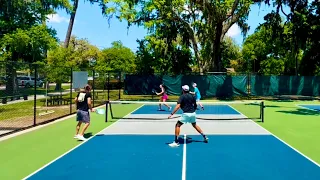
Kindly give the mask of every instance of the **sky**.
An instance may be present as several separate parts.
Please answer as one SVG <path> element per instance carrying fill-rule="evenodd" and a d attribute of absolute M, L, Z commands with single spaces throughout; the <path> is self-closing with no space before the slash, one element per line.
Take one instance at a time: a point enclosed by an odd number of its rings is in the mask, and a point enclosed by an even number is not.
<path fill-rule="evenodd" d="M 73 35 L 79 38 L 86 38 L 92 44 L 96 46 L 101 49 L 111 47 L 111 43 L 115 41 L 121 41 L 123 45 L 129 48 L 134 52 L 138 49 L 138 43 L 135 41 L 138 39 L 143 39 L 147 34 L 147 30 L 142 27 L 133 26 L 127 29 L 127 21 L 120 22 L 117 18 L 110 19 L 109 23 L 107 18 L 102 16 L 101 10 L 98 5 L 88 3 L 83 0 L 80 0 L 73 28 L 72 35 Z M 54 28 L 57 32 L 57 36 L 60 41 L 64 41 L 66 34 L 68 26 L 70 16 L 64 10 L 59 10 L 56 14 L 50 15 L 48 21 L 48 26 Z M 252 34 L 256 28 L 259 24 L 264 22 L 263 17 L 275 8 L 262 4 L 260 6 L 256 5 L 252 5 L 249 16 L 247 22 L 249 24 L 250 28 L 248 35 Z M 228 31 L 227 35 L 231 37 L 235 40 L 237 44 L 241 46 L 243 42 L 243 36 L 238 26 L 234 24 Z"/>

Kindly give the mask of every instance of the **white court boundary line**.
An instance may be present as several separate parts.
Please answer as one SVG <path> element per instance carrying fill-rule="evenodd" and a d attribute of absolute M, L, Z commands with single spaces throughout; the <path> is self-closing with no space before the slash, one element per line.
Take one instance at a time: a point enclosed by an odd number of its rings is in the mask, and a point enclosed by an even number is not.
<path fill-rule="evenodd" d="M 268 130 L 251 119 L 247 118 L 251 121 L 257 126 L 261 127 L 263 129 L 269 133 L 277 139 L 292 149 L 305 158 L 319 167 L 320 167 L 320 165 L 316 162 L 301 152 L 292 146 L 287 143 L 283 140 L 274 134 L 272 133 Z M 246 116 L 237 110 L 233 107 L 229 105 L 230 107 L 231 108 L 238 112 L 242 115 L 246 117 L 248 116 Z"/>
<path fill-rule="evenodd" d="M 105 128 L 89 138 L 85 141 L 84 141 L 71 149 L 68 151 L 64 153 L 48 163 L 43 166 L 35 171 L 24 178 L 22 179 L 25 180 L 29 178 L 42 170 L 56 161 L 68 154 L 74 150 L 87 142 L 97 135 L 104 131 L 105 130 L 109 128 L 118 122 L 119 120 L 115 122 L 114 122 L 110 125 Z M 143 106 L 140 106 L 134 110 L 123 117 L 129 116 L 132 112 L 133 112 L 142 107 Z"/>
<path fill-rule="evenodd" d="M 306 107 L 302 107 L 304 106 L 308 106 L 312 105 L 315 106 L 319 106 L 320 108 L 320 105 L 318 104 L 296 104 L 296 106 L 301 108 L 306 109 L 317 112 L 320 112 L 320 110 L 317 110 Z"/>
<path fill-rule="evenodd" d="M 187 154 L 186 145 L 186 134 L 184 134 L 184 140 L 183 149 L 183 153 L 182 168 L 182 180 L 186 180 L 186 152 Z"/>

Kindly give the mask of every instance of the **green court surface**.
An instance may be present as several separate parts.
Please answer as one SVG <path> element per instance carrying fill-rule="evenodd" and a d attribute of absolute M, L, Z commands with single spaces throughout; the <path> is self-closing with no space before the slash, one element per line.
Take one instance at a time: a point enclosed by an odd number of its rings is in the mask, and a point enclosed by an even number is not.
<path fill-rule="evenodd" d="M 28 133 L 0 142 L 0 179 L 21 179 L 45 165 L 71 149 L 81 143 L 73 139 L 76 124 L 74 116 L 72 118 L 50 125 Z M 320 104 L 318 101 L 265 101 L 265 123 L 257 122 L 266 129 L 316 162 L 320 164 L 320 146 L 319 142 L 320 134 L 320 125 L 319 112 L 297 106 L 303 104 Z M 96 134 L 111 123 L 104 123 L 104 115 L 92 114 L 92 123 L 87 132 L 93 134 L 88 134 L 88 136 Z M 122 111 L 113 113 L 124 116 L 140 106 L 133 104 L 124 108 L 115 108 Z M 233 107 L 247 116 L 251 116 L 250 113 L 257 113 L 246 110 L 244 106 L 234 104 Z"/>
<path fill-rule="evenodd" d="M 11 179 L 9 180 L 21 179 L 46 164 L 68 151 L 82 142 L 73 139 L 76 124 L 75 117 L 41 128 L 37 130 L 8 139 L 0 142 L 0 179 L 4 180 Z M 104 115 L 98 115 L 92 112 L 92 118 L 91 125 L 87 131 L 86 137 L 92 136 L 111 124 L 112 123 L 105 123 L 105 119 Z M 126 115 L 138 107 L 139 106 L 133 104 L 120 112 L 116 112 L 119 114 Z"/>

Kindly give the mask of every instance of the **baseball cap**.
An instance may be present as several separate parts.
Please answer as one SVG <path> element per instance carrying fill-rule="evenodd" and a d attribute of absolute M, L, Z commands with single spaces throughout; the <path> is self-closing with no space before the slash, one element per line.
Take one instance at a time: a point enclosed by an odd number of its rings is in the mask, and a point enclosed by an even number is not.
<path fill-rule="evenodd" d="M 189 86 L 188 85 L 184 85 L 183 87 L 182 85 L 182 89 L 185 91 L 189 91 Z"/>

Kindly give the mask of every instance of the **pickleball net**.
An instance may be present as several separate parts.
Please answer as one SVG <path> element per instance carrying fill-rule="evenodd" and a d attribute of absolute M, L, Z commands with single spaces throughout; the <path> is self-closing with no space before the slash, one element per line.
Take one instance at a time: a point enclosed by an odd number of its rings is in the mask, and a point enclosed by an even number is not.
<path fill-rule="evenodd" d="M 113 120 L 124 120 L 147 121 L 168 120 L 168 117 L 174 109 L 178 102 L 165 102 L 143 101 L 107 101 L 106 104 L 108 111 L 106 111 L 106 122 Z M 203 120 L 252 120 L 257 121 L 264 122 L 264 101 L 229 101 L 227 102 L 201 102 L 204 108 L 203 110 L 198 104 L 196 112 L 198 120 Z M 180 108 L 173 117 L 174 118 L 181 117 L 182 111 Z M 124 112 L 132 112 L 128 114 L 124 116 Z M 172 108 L 170 109 L 164 105 L 166 104 Z M 162 104 L 160 109 L 159 104 Z"/>

